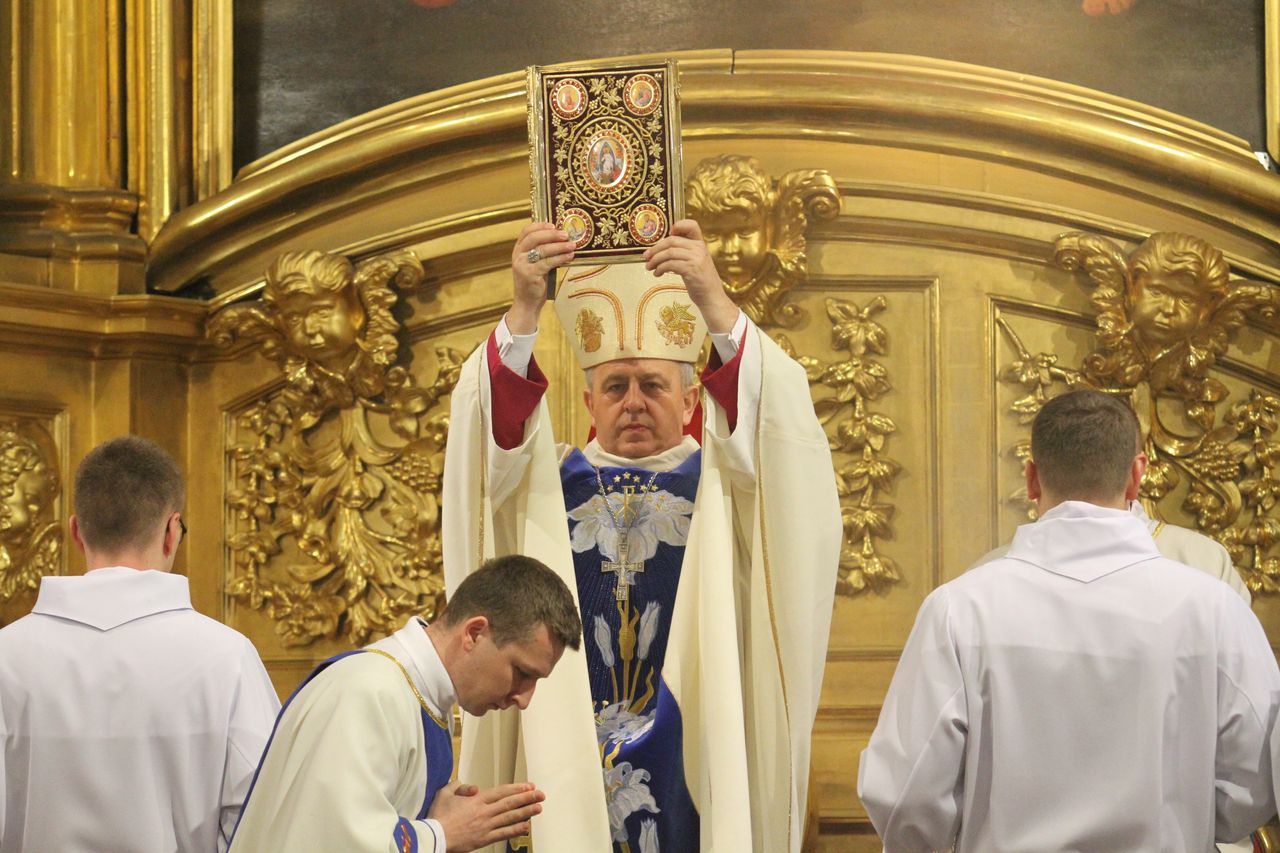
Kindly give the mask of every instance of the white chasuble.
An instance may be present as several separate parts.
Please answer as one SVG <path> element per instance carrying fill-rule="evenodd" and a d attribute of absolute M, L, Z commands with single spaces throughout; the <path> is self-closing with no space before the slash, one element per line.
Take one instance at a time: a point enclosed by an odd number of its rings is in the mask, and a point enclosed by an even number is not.
<path fill-rule="evenodd" d="M 700 825 L 698 841 L 682 849 L 706 851 L 799 851 L 807 794 L 809 742 L 824 666 L 842 529 L 829 443 L 814 414 L 804 370 L 752 324 L 742 345 L 736 427 L 730 432 L 726 415 L 705 392 L 700 475 L 667 633 L 661 676 L 682 719 L 682 772 Z M 581 603 L 557 451 L 544 399 L 526 423 L 523 443 L 503 451 L 493 440 L 488 354 L 483 345 L 467 360 L 453 394 L 443 502 L 446 584 L 450 591 L 486 557 L 515 552 L 538 558 L 559 573 Z M 464 718 L 459 778 L 483 786 L 528 779 L 547 793 L 543 813 L 533 820 L 533 848 L 544 853 L 602 853 L 613 845 L 586 652 L 567 652 L 550 677 L 539 686 L 529 708 Z M 585 644 L 596 644 L 594 619 L 587 621 Z"/>

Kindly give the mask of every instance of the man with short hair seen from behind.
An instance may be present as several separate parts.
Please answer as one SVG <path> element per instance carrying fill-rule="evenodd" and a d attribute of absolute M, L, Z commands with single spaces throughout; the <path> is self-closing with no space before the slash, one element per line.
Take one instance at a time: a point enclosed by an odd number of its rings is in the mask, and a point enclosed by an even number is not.
<path fill-rule="evenodd" d="M 1026 484 L 1041 518 L 1018 529 L 1008 553 L 934 590 L 922 605 L 859 770 L 858 792 L 889 853 L 955 848 L 988 852 L 1057 850 L 1202 851 L 1243 837 L 1275 814 L 1268 743 L 1280 697 L 1280 672 L 1259 621 L 1232 588 L 1200 571 L 1161 556 L 1144 523 L 1128 512 L 1147 464 L 1131 409 L 1101 391 L 1079 390 L 1049 400 L 1034 421 Z"/>
<path fill-rule="evenodd" d="M 106 442 L 87 454 L 76 474 L 70 536 L 85 556 L 87 571 L 83 576 L 43 577 L 33 612 L 0 630 L 0 779 L 0 851 L 106 851 L 206 853 L 224 851 L 280 704 L 255 648 L 242 634 L 193 610 L 186 577 L 171 573 L 185 528 L 181 515 L 186 492 L 178 466 L 161 448 L 143 438 L 128 436 Z"/>
<path fill-rule="evenodd" d="M 283 852 L 330 853 L 458 853 L 528 835 L 530 819 L 540 812 L 543 793 L 526 781 L 480 789 L 470 784 L 448 785 L 453 770 L 452 729 L 454 703 L 476 717 L 497 709 L 528 706 L 538 681 L 549 676 L 566 648 L 580 648 L 581 624 L 571 592 L 552 570 L 530 557 L 512 555 L 487 561 L 457 588 L 440 617 L 430 625 L 416 616 L 390 636 L 361 650 L 340 654 L 320 665 L 287 700 L 233 839 L 234 853 Z"/>

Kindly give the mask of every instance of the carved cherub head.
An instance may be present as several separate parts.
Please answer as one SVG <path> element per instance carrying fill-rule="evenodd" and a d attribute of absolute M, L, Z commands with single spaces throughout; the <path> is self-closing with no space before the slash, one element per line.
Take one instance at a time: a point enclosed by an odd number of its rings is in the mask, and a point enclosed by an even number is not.
<path fill-rule="evenodd" d="M 262 303 L 274 307 L 289 347 L 295 354 L 318 363 L 331 370 L 341 370 L 349 364 L 366 322 L 366 315 L 355 286 L 355 268 L 346 257 L 320 252 L 290 252 L 279 257 L 267 271 Z"/>
<path fill-rule="evenodd" d="M 20 590 L 38 589 L 40 576 L 60 572 L 60 535 L 55 514 L 55 500 L 61 488 L 56 464 L 57 453 L 52 439 L 45 430 L 33 424 L 0 419 L 0 601 L 7 600 Z"/>
<path fill-rule="evenodd" d="M 718 271 L 730 295 L 756 323 L 787 325 L 799 319 L 798 307 L 783 303 L 786 292 L 802 281 L 806 273 L 805 230 L 813 219 L 834 219 L 840 211 L 840 197 L 833 178 L 824 170 L 795 170 L 773 180 L 753 158 L 737 155 L 723 155 L 703 160 L 687 177 L 685 188 L 686 214 L 699 222 Z"/>
<path fill-rule="evenodd" d="M 219 346 L 228 346 L 237 338 L 261 344 L 261 353 L 280 365 L 289 383 L 288 393 L 316 414 L 334 405 L 345 406 L 355 399 L 379 396 L 394 378 L 396 355 L 399 324 L 391 310 L 398 298 L 396 291 L 411 292 L 423 281 L 423 268 L 411 251 L 398 251 L 369 258 L 355 265 L 341 255 L 315 251 L 282 254 L 268 269 L 262 299 L 256 304 L 230 306 L 209 320 L 209 334 Z"/>
<path fill-rule="evenodd" d="M 1209 319 L 1228 292 L 1229 270 L 1222 253 L 1202 239 L 1184 234 L 1168 233 L 1154 235 L 1142 243 L 1129 257 L 1129 273 L 1125 296 L 1129 318 L 1139 342 L 1151 357 L 1172 347 L 1190 340 Z"/>
<path fill-rule="evenodd" d="M 54 500 L 59 490 L 59 479 L 52 458 L 45 458 L 52 451 L 51 447 L 42 448 L 30 429 L 23 429 L 15 421 L 0 421 L 0 536 L 12 544 L 28 537 L 41 522 L 51 520 Z"/>
<path fill-rule="evenodd" d="M 1090 298 L 1098 313 L 1095 319 L 1098 348 L 1083 363 L 1085 379 L 1100 388 L 1147 386 L 1153 399 L 1171 393 L 1185 398 L 1189 417 L 1211 424 L 1213 404 L 1226 392 L 1208 373 L 1219 357 L 1224 354 L 1235 331 L 1250 317 L 1273 325 L 1279 305 L 1275 289 L 1261 283 L 1230 279 L 1230 269 L 1221 252 L 1202 239 L 1185 234 L 1166 232 L 1152 234 L 1127 257 L 1119 245 L 1104 237 L 1072 231 L 1055 240 L 1054 261 L 1061 269 L 1086 271 L 1094 286 Z"/>
<path fill-rule="evenodd" d="M 689 216 L 699 222 L 709 249 L 728 290 L 734 294 L 744 293 L 762 271 L 772 243 L 771 220 L 776 199 L 771 180 L 753 158 L 733 155 L 723 155 L 702 161 L 689 176 L 686 194 L 686 209 Z"/>

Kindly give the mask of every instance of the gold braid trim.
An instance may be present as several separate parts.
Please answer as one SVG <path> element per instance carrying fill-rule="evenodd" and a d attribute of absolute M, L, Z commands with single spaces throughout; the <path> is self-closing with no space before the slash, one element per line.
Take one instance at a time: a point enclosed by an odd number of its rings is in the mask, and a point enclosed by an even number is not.
<path fill-rule="evenodd" d="M 759 388 L 758 392 L 754 441 L 755 449 L 756 482 L 765 587 L 773 642 L 786 719 L 785 732 L 788 744 L 787 748 L 790 788 L 794 790 L 794 779 L 793 748 L 791 744 L 791 714 L 784 667 L 781 655 L 779 633 L 774 603 L 772 572 L 767 533 L 762 431 L 764 411 L 765 370 L 763 344 L 756 342 L 761 351 Z M 791 830 L 794 799 L 788 795 L 788 846 L 792 847 Z M 757 337 L 763 335 L 762 331 L 756 328 Z"/>
<path fill-rule="evenodd" d="M 363 650 L 382 656 L 392 661 L 400 670 L 418 702 L 431 719 L 442 729 L 449 732 L 449 727 L 445 721 L 433 711 L 413 681 L 405 666 L 396 657 L 385 651 L 374 648 L 367 648 Z"/>

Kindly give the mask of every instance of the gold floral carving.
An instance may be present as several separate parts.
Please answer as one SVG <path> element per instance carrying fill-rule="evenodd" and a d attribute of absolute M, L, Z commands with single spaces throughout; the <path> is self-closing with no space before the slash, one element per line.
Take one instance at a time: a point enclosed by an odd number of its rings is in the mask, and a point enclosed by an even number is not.
<path fill-rule="evenodd" d="M 685 197 L 687 215 L 699 222 L 718 271 L 731 296 L 754 321 L 765 326 L 793 326 L 802 318 L 799 307 L 787 301 L 787 293 L 804 280 L 807 270 L 805 230 L 813 220 L 835 220 L 840 211 L 840 196 L 834 180 L 825 170 L 799 170 L 786 173 L 776 181 L 766 174 L 754 158 L 736 155 L 723 155 L 701 161 L 686 180 Z"/>
<path fill-rule="evenodd" d="M 1085 385 L 1125 396 L 1137 411 L 1150 464 L 1142 485 L 1142 497 L 1154 506 L 1177 490 L 1200 530 L 1224 543 L 1253 593 L 1280 591 L 1280 518 L 1275 517 L 1280 488 L 1274 469 L 1280 458 L 1280 441 L 1277 437 L 1280 397 L 1252 388 L 1246 398 L 1230 399 L 1228 387 L 1211 373 L 1240 327 L 1250 320 L 1274 328 L 1279 300 L 1273 286 L 1231 278 L 1224 255 L 1203 239 L 1179 233 L 1155 233 L 1127 255 L 1112 240 L 1082 233 L 1068 233 L 1055 241 L 1054 263 L 1062 269 L 1088 274 L 1095 314 L 1095 347 L 1077 367 L 1060 364 L 1056 354 L 1029 352 L 1004 318 L 998 322 L 1018 353 L 1004 379 L 1022 385 L 1028 393 L 1014 402 L 1013 411 L 1028 424 L 1048 397 L 1063 389 Z M 1015 450 L 1022 460 L 1030 453 L 1026 440 Z"/>
<path fill-rule="evenodd" d="M 405 251 L 375 257 L 355 265 L 340 255 L 300 251 L 281 256 L 268 271 L 261 303 L 229 307 L 210 320 L 209 335 L 224 348 L 237 340 L 252 342 L 282 370 L 284 387 L 235 415 L 227 453 L 231 482 L 226 501 L 229 516 L 227 538 L 234 564 L 228 593 L 254 610 L 265 609 L 286 646 L 298 646 L 343 634 L 356 644 L 397 629 L 409 613 L 431 615 L 443 591 L 439 500 L 448 415 L 438 407 L 456 383 L 463 355 L 450 348 L 437 348 L 438 374 L 428 387 L 420 387 L 398 358 L 400 324 L 392 312 L 399 295 L 416 291 L 424 271 L 413 253 Z"/>
<path fill-rule="evenodd" d="M 697 319 L 690 311 L 691 305 L 687 303 L 674 302 L 669 305 L 662 307 L 659 313 L 659 318 L 655 323 L 659 332 L 667 344 L 676 347 L 685 347 L 691 343 Z"/>
<path fill-rule="evenodd" d="M 888 308 L 884 296 L 877 296 L 861 308 L 853 301 L 826 299 L 827 315 L 832 325 L 832 348 L 849 351 L 848 359 L 825 364 L 809 356 L 797 356 L 790 342 L 780 336 L 782 347 L 805 367 L 811 385 L 830 389 L 835 395 L 816 398 L 814 408 L 821 422 L 835 429 L 828 437 L 835 457 L 838 493 L 840 497 L 844 537 L 837 591 L 850 596 L 869 591 L 882 592 L 901 579 L 893 561 L 881 553 L 880 540 L 892 538 L 892 519 L 895 507 L 885 499 L 902 467 L 886 453 L 886 443 L 897 428 L 893 420 L 870 407 L 892 388 L 886 368 L 873 357 L 886 355 L 888 334 L 872 317 Z"/>
<path fill-rule="evenodd" d="M 7 601 L 20 592 L 37 590 L 42 576 L 62 573 L 62 538 L 54 506 L 60 490 L 55 443 L 48 432 L 33 420 L 0 419 L 0 600 Z"/>

